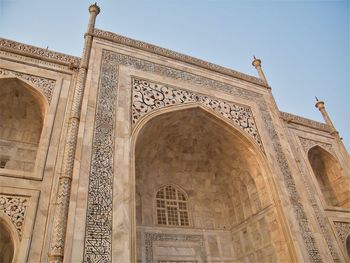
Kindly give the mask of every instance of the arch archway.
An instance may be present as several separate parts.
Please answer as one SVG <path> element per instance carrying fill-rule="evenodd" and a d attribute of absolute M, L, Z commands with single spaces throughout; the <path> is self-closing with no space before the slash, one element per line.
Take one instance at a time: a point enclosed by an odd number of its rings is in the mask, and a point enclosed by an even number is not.
<path fill-rule="evenodd" d="M 240 261 L 249 260 L 264 260 L 268 262 L 277 261 L 279 251 L 275 251 L 274 238 L 270 235 L 274 231 L 280 231 L 279 224 L 275 229 L 271 228 L 271 221 L 278 222 L 272 209 L 273 204 L 270 194 L 271 189 L 266 182 L 266 170 L 264 164 L 264 157 L 258 146 L 243 134 L 219 116 L 204 108 L 192 105 L 163 112 L 150 118 L 137 128 L 135 148 L 135 186 L 139 204 L 137 208 L 142 218 L 133 218 L 137 225 L 137 260 L 148 262 L 150 251 L 158 251 L 151 255 L 154 261 L 178 260 L 186 261 L 191 260 L 201 262 L 200 256 L 204 253 L 208 256 L 220 259 L 227 258 Z M 157 215 L 153 206 L 155 193 L 163 185 L 179 185 L 186 193 L 188 197 L 188 204 L 191 226 L 186 226 L 186 232 L 179 226 L 166 227 L 157 224 Z M 184 247 L 179 240 L 187 239 L 180 233 L 184 233 L 188 236 L 202 236 L 206 230 L 206 242 L 211 244 L 209 250 L 203 252 L 198 244 L 194 242 L 187 244 L 192 252 L 183 250 L 183 255 L 172 253 Z M 161 242 L 155 241 L 161 237 L 166 236 L 167 243 Z M 283 239 L 284 234 L 280 233 L 279 238 Z"/>
<path fill-rule="evenodd" d="M 1 217 L 0 218 L 0 262 L 5 263 L 9 263 L 13 262 L 15 251 L 15 241 L 13 235 L 13 231 L 11 231 L 11 228 L 5 220 Z"/>
<path fill-rule="evenodd" d="M 322 193 L 327 205 L 343 207 L 350 208 L 350 187 L 349 182 L 343 174 L 339 164 L 335 157 L 330 153 L 326 150 L 319 146 L 313 146 L 308 152 L 308 158 L 312 168 L 314 174 L 317 180 L 319 188 Z"/>
<path fill-rule="evenodd" d="M 4 169 L 19 170 L 29 172 L 34 170 L 37 152 L 42 130 L 47 103 L 41 94 L 26 83 L 16 78 L 0 78 L 0 141 L 0 158 L 1 164 L 0 168 Z"/>

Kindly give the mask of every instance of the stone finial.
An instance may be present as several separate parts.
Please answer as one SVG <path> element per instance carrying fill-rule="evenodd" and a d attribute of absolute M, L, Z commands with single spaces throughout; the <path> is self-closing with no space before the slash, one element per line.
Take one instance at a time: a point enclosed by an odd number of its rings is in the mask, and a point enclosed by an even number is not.
<path fill-rule="evenodd" d="M 319 109 L 320 110 L 325 108 L 324 105 L 324 101 L 319 100 L 316 96 L 315 99 L 316 97 L 316 102 L 315 107 Z"/>
<path fill-rule="evenodd" d="M 316 96 L 316 102 L 315 106 L 321 113 L 324 119 L 326 124 L 331 128 L 331 130 L 330 134 L 334 135 L 334 134 L 338 136 L 338 132 L 335 128 L 326 110 L 324 105 L 325 105 L 324 101 L 319 100 Z"/>
<path fill-rule="evenodd" d="M 257 70 L 259 66 L 260 68 L 261 66 L 261 60 L 256 58 L 257 57 L 253 56 L 254 60 L 253 59 L 252 64 Z"/>
<path fill-rule="evenodd" d="M 268 83 L 263 71 L 261 67 L 261 60 L 256 58 L 257 57 L 253 56 L 254 60 L 252 61 L 252 65 L 255 67 L 258 72 L 259 78 L 264 81 L 267 86 L 268 84 Z"/>
<path fill-rule="evenodd" d="M 100 8 L 97 4 L 96 1 L 95 3 L 89 6 L 89 11 L 90 13 L 94 12 L 97 16 L 100 12 Z"/>

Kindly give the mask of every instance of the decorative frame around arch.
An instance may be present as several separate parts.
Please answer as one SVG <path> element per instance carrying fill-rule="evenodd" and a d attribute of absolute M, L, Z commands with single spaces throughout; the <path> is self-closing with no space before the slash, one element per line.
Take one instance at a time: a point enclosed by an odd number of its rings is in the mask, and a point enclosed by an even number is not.
<path fill-rule="evenodd" d="M 55 80 L 37 76 L 12 70 L 0 68 L 0 79 L 5 78 L 13 78 L 17 79 L 26 83 L 31 87 L 35 87 L 35 90 L 41 94 L 46 100 L 46 101 L 49 105 L 51 102 L 54 89 L 56 82 Z"/>
<path fill-rule="evenodd" d="M 213 91 L 219 92 L 245 100 L 251 101 L 256 107 L 262 120 L 262 125 L 264 129 L 266 137 L 274 154 L 270 157 L 277 163 L 276 172 L 282 176 L 284 186 L 287 190 L 287 198 L 293 212 L 293 217 L 296 222 L 291 224 L 301 232 L 299 236 L 303 241 L 304 246 L 302 256 L 307 255 L 310 262 L 318 262 L 322 261 L 322 257 L 315 239 L 314 234 L 311 230 L 309 219 L 306 213 L 304 206 L 300 201 L 300 196 L 291 167 L 287 158 L 283 144 L 287 143 L 278 132 L 277 125 L 273 119 L 273 112 L 266 96 L 270 95 L 240 87 L 230 82 L 222 80 L 218 80 L 203 73 L 197 73 L 175 66 L 166 65 L 159 60 L 157 62 L 138 57 L 130 53 L 119 52 L 117 48 L 111 49 L 110 44 L 107 48 L 106 44 L 111 42 L 99 39 L 102 43 L 98 50 L 102 56 L 101 61 L 100 78 L 118 89 L 119 81 L 118 74 L 124 70 L 123 67 L 129 68 L 135 72 L 144 72 L 147 74 L 152 74 L 186 84 L 195 85 Z M 107 250 L 103 255 L 112 254 L 111 248 L 104 245 L 104 240 L 96 240 L 96 247 Z M 298 258 L 298 254 L 294 245 L 289 245 L 288 250 L 293 259 Z M 291 235 L 291 230 L 289 224 L 285 223 L 283 225 L 287 233 Z M 133 141 L 133 134 L 127 143 L 128 147 L 134 147 Z M 130 173 L 133 169 L 134 161 L 133 157 L 130 157 Z M 330 249 L 333 258 L 337 260 L 337 248 L 334 252 Z M 111 238 L 111 232 L 105 233 Z M 124 243 L 130 243 L 129 237 Z M 112 211 L 112 204 L 107 208 Z M 332 248 L 332 244 L 327 241 L 327 244 Z M 112 156 L 114 152 L 108 151 Z M 124 253 L 126 257 L 129 252 Z M 135 133 L 133 129 L 130 133 Z M 132 246 L 132 251 L 136 248 Z M 124 118 L 125 122 L 129 121 Z M 113 129 L 110 133 L 114 133 Z M 89 222 L 86 222 L 87 227 Z M 93 194 L 89 192 L 88 195 Z"/>
<path fill-rule="evenodd" d="M 330 153 L 336 157 L 336 154 L 332 145 L 332 144 L 327 143 L 310 139 L 301 137 L 299 137 L 300 142 L 304 151 L 306 154 L 307 155 L 310 149 L 316 146 L 318 146 L 322 148 Z"/>
<path fill-rule="evenodd" d="M 240 129 L 250 136 L 253 140 L 261 149 L 264 153 L 264 148 L 254 118 L 253 113 L 249 106 L 231 102 L 216 98 L 212 98 L 206 95 L 201 94 L 158 83 L 154 83 L 144 79 L 133 77 L 132 80 L 132 124 L 134 125 L 144 116 L 152 111 L 166 107 L 171 107 L 177 105 L 195 103 L 210 109 L 217 114 L 222 116 L 225 118 L 236 127 Z"/>

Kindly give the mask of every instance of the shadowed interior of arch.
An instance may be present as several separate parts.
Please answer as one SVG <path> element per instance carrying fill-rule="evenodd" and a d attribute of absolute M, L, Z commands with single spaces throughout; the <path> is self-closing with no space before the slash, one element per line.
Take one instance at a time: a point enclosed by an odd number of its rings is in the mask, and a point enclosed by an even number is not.
<path fill-rule="evenodd" d="M 11 263 L 13 259 L 14 253 L 14 243 L 11 236 L 11 233 L 8 226 L 6 222 L 0 218 L 0 262 L 3 263 Z"/>
<path fill-rule="evenodd" d="M 33 171 L 35 164 L 36 156 L 43 125 L 43 119 L 45 114 L 44 103 L 34 91 L 25 83 L 15 78 L 0 79 L 0 154 L 1 168 L 26 171 Z"/>
<path fill-rule="evenodd" d="M 315 146 L 309 150 L 308 154 L 308 158 L 316 178 L 321 191 L 327 204 L 333 206 L 346 207 L 346 208 L 350 207 L 350 189 L 349 180 L 343 175 L 338 162 L 333 155 L 328 152 L 319 146 Z"/>
<path fill-rule="evenodd" d="M 145 233 L 152 232 L 162 233 L 171 236 L 167 242 L 159 242 L 155 241 L 153 257 L 154 261 L 161 260 L 198 260 L 201 245 L 179 242 L 180 238 L 176 239 L 176 235 L 183 233 L 195 235 L 205 230 L 208 236 L 209 249 L 206 254 L 212 257 L 244 260 L 248 254 L 256 260 L 264 260 L 268 262 L 276 262 L 276 253 L 271 236 L 272 232 L 279 231 L 278 227 L 271 229 L 270 221 L 275 219 L 271 207 L 271 198 L 268 192 L 268 187 L 263 176 L 264 172 L 258 161 L 260 157 L 253 145 L 238 131 L 200 108 L 193 108 L 162 114 L 152 119 L 145 124 L 138 135 L 135 153 L 137 244 L 138 261 L 148 252 L 145 243 Z M 188 224 L 181 224 L 179 200 L 175 192 L 177 184 L 187 194 L 186 207 L 189 219 Z M 159 197 L 159 189 L 165 185 L 173 185 L 174 198 Z M 159 220 L 158 205 L 159 200 L 164 200 L 165 204 L 163 219 Z M 178 220 L 168 219 L 178 213 Z"/>

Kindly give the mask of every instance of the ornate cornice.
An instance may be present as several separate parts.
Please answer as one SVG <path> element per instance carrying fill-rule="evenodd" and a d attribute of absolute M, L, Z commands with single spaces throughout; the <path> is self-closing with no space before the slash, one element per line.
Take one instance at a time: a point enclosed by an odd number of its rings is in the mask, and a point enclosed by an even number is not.
<path fill-rule="evenodd" d="M 0 50 L 3 51 L 14 53 L 35 58 L 42 60 L 51 62 L 64 65 L 71 67 L 78 67 L 80 60 L 80 58 L 49 50 L 29 45 L 10 40 L 2 38 L 0 38 Z"/>
<path fill-rule="evenodd" d="M 331 130 L 329 126 L 329 125 L 302 117 L 288 113 L 280 111 L 280 118 L 287 122 L 288 123 L 294 123 L 298 124 L 319 130 L 330 132 Z"/>
<path fill-rule="evenodd" d="M 267 87 L 266 83 L 260 79 L 256 77 L 252 76 L 227 68 L 218 65 L 199 59 L 186 55 L 164 48 L 126 37 L 110 32 L 101 30 L 96 28 L 92 36 L 111 41 L 112 42 L 128 46 L 139 49 L 159 55 L 173 59 L 213 71 L 236 78 L 243 80 L 266 87 Z"/>

